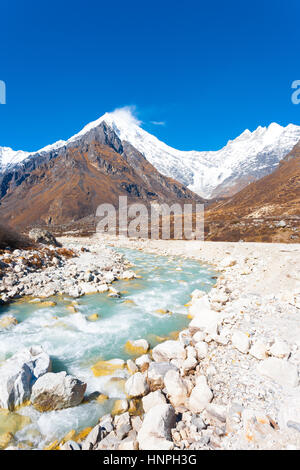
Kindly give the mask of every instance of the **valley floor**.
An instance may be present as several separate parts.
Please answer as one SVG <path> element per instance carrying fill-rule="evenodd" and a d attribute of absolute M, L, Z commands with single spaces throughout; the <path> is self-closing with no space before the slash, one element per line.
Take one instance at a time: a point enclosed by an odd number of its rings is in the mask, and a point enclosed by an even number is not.
<path fill-rule="evenodd" d="M 291 449 L 300 448 L 300 390 L 299 383 L 300 361 L 300 245 L 248 243 L 144 240 L 135 240 L 98 235 L 92 238 L 80 238 L 64 237 L 60 239 L 64 247 L 71 248 L 79 254 L 77 266 L 89 255 L 80 251 L 82 246 L 91 253 L 100 252 L 104 245 L 114 248 L 130 248 L 170 257 L 179 256 L 198 260 L 215 268 L 219 273 L 214 288 L 207 294 L 198 290 L 193 292 L 189 306 L 190 325 L 180 333 L 177 340 L 168 340 L 157 345 L 151 352 L 127 363 L 128 369 L 132 374 L 125 384 L 128 397 L 142 400 L 145 415 L 133 417 L 127 410 L 116 416 L 105 416 L 80 445 L 66 442 L 63 448 L 136 450 L 134 449 Z M 84 276 L 89 276 L 88 267 L 85 263 Z M 121 272 L 120 260 L 117 255 L 115 259 Z M 84 284 L 91 279 L 84 277 Z"/>
<path fill-rule="evenodd" d="M 190 315 L 194 319 L 177 340 L 186 348 L 187 360 L 169 356 L 170 361 L 179 368 L 180 378 L 170 377 L 164 391 L 176 411 L 183 413 L 182 418 L 172 432 L 172 439 L 175 447 L 192 449 L 209 448 L 241 449 L 246 448 L 300 448 L 300 392 L 298 375 L 300 363 L 300 245 L 251 243 L 144 240 L 131 240 L 124 238 L 109 239 L 107 241 L 114 247 L 129 247 L 162 255 L 193 258 L 214 266 L 220 273 L 218 281 L 207 297 L 196 291 L 191 300 Z M 197 361 L 197 366 L 189 370 L 187 361 L 193 362 L 193 356 Z M 195 417 L 203 419 L 204 425 L 198 427 Z M 178 388 L 182 390 L 182 397 L 178 399 Z M 208 386 L 201 384 L 200 375 Z M 207 392 L 210 388 L 212 396 Z"/>

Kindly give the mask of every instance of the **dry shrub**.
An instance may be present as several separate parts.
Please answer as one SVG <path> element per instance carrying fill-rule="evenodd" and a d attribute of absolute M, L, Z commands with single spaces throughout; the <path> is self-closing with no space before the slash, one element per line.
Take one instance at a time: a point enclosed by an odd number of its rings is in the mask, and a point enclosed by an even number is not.
<path fill-rule="evenodd" d="M 70 249 L 64 248 L 58 248 L 56 251 L 58 254 L 66 258 L 72 258 L 76 256 L 74 251 Z"/>

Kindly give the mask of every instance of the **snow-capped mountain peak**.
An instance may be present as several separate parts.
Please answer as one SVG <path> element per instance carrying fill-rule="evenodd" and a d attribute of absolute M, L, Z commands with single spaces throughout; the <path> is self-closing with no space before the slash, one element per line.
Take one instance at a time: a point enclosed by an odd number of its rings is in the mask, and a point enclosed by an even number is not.
<path fill-rule="evenodd" d="M 126 107 L 105 114 L 95 121 L 88 124 L 78 133 L 66 141 L 60 140 L 35 152 L 14 151 L 6 147 L 0 147 L 0 172 L 40 153 L 58 149 L 77 141 L 104 122 L 113 129 L 121 141 L 127 141 L 143 154 L 163 175 L 171 177 L 186 185 L 190 189 L 206 199 L 222 195 L 233 194 L 250 182 L 271 173 L 278 164 L 280 160 L 286 156 L 300 139 L 300 126 L 290 124 L 285 127 L 273 122 L 267 127 L 260 126 L 252 132 L 248 128 L 233 140 L 229 140 L 222 149 L 215 151 L 183 151 L 172 148 L 152 135 L 142 128 L 142 123 L 133 114 L 131 108 Z"/>

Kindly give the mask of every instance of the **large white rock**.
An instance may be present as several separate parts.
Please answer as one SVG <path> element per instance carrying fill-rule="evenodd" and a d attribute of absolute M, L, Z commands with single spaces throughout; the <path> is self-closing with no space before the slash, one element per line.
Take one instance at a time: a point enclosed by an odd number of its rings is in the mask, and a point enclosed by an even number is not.
<path fill-rule="evenodd" d="M 249 354 L 256 358 L 257 359 L 261 360 L 266 359 L 267 355 L 267 348 L 266 344 L 259 340 L 257 340 L 252 346 L 250 350 L 249 349 Z"/>
<path fill-rule="evenodd" d="M 204 297 L 206 295 L 205 291 L 199 290 L 200 289 L 195 289 L 191 294 L 191 299 L 194 300 L 194 299 Z"/>
<path fill-rule="evenodd" d="M 213 394 L 211 390 L 207 384 L 206 376 L 199 376 L 196 380 L 196 384 L 192 391 L 187 404 L 189 410 L 195 413 L 199 413 L 203 411 L 207 405 L 211 402 L 213 398 Z"/>
<path fill-rule="evenodd" d="M 193 332 L 198 330 L 206 332 L 210 334 L 217 334 L 218 330 L 218 325 L 219 317 L 217 312 L 211 309 L 207 297 L 203 297 L 195 300 L 189 309 L 189 315 L 193 318 L 189 325 L 189 329 Z"/>
<path fill-rule="evenodd" d="M 44 374 L 51 370 L 51 361 L 49 355 L 45 353 L 41 346 L 34 346 L 28 349 L 25 349 L 17 353 L 5 362 L 0 369 L 0 407 L 12 410 L 16 407 L 21 405 L 30 399 L 32 387 L 36 380 Z"/>
<path fill-rule="evenodd" d="M 187 388 L 185 384 L 180 376 L 179 372 L 174 370 L 169 370 L 166 374 L 164 378 L 164 382 L 170 402 L 175 407 L 182 405 L 184 405 L 186 401 L 188 396 L 188 392 Z"/>
<path fill-rule="evenodd" d="M 284 358 L 289 356 L 291 351 L 287 343 L 284 341 L 277 339 L 274 343 L 270 349 L 270 355 L 274 356 L 278 358 Z"/>
<path fill-rule="evenodd" d="M 248 351 L 250 347 L 250 341 L 248 335 L 240 331 L 235 331 L 233 335 L 231 340 L 234 347 L 242 353 L 246 354 Z"/>
<path fill-rule="evenodd" d="M 124 271 L 121 277 L 124 280 L 131 280 L 135 278 L 136 278 L 136 274 L 132 271 L 131 271 L 127 270 L 129 271 Z"/>
<path fill-rule="evenodd" d="M 232 256 L 226 256 L 220 263 L 220 267 L 224 269 L 234 266 L 237 262 Z"/>
<path fill-rule="evenodd" d="M 156 362 L 160 362 L 169 361 L 173 359 L 182 359 L 182 360 L 186 359 L 186 352 L 184 347 L 179 341 L 169 340 L 159 344 L 153 349 L 152 354 L 153 358 Z"/>
<path fill-rule="evenodd" d="M 139 450 L 156 450 L 160 449 L 165 450 L 170 450 L 173 448 L 173 444 L 171 440 L 171 429 L 175 427 L 176 421 L 176 416 L 173 406 L 166 404 L 161 405 L 157 405 L 151 408 L 145 415 L 141 428 L 138 433 Z"/>
<path fill-rule="evenodd" d="M 138 397 L 143 396 L 148 392 L 149 388 L 145 376 L 140 372 L 138 372 L 134 374 L 126 381 L 125 385 L 125 389 L 126 393 L 129 397 Z"/>
<path fill-rule="evenodd" d="M 200 341 L 195 344 L 195 348 L 197 353 L 197 356 L 199 360 L 204 359 L 207 355 L 208 351 L 208 347 L 207 343 L 203 341 Z"/>
<path fill-rule="evenodd" d="M 146 414 L 152 407 L 153 407 L 157 405 L 166 404 L 166 399 L 164 395 L 160 390 L 156 390 L 156 391 L 150 393 L 143 397 L 142 400 L 143 408 Z"/>
<path fill-rule="evenodd" d="M 191 304 L 189 307 L 189 317 L 193 317 L 197 315 L 203 310 L 210 309 L 210 303 L 209 299 L 207 295 L 204 295 L 204 296 L 192 298 Z"/>
<path fill-rule="evenodd" d="M 148 380 L 151 390 L 156 390 L 164 387 L 164 378 L 166 374 L 169 370 L 177 370 L 176 366 L 168 362 L 152 362 L 149 367 L 148 371 L 147 372 L 147 376 Z"/>
<path fill-rule="evenodd" d="M 141 369 L 145 368 L 148 363 L 148 365 L 152 362 L 150 356 L 148 354 L 144 354 L 144 355 L 138 357 L 135 361 L 136 365 Z"/>
<path fill-rule="evenodd" d="M 284 386 L 295 387 L 298 385 L 299 380 L 296 366 L 282 359 L 271 357 L 263 361 L 258 364 L 257 369 L 260 374 Z"/>
<path fill-rule="evenodd" d="M 86 388 L 86 384 L 82 382 L 77 378 L 67 374 L 66 372 L 61 372 L 59 373 L 47 373 L 38 379 L 32 388 L 31 401 L 35 408 L 41 411 L 57 410 L 75 406 L 78 405 L 82 402 Z"/>

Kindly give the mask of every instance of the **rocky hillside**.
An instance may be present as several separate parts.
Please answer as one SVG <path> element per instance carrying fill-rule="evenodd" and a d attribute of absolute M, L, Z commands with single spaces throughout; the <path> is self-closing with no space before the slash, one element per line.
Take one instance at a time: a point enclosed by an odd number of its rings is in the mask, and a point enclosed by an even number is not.
<path fill-rule="evenodd" d="M 206 212 L 206 234 L 208 240 L 218 240 L 237 241 L 241 239 L 249 241 L 274 241 L 299 242 L 300 210 L 300 141 L 293 149 L 280 163 L 279 167 L 271 174 L 249 185 L 231 198 L 223 200 L 212 205 Z"/>
<path fill-rule="evenodd" d="M 128 196 L 128 203 L 141 202 L 149 204 L 155 201 L 169 203 L 203 202 L 203 199 L 193 193 L 180 183 L 159 173 L 146 159 L 142 154 L 126 141 L 121 141 L 113 130 L 105 122 L 101 122 L 97 127 L 93 128 L 77 139 L 59 148 L 51 148 L 8 168 L 0 177 L 0 211 L 1 219 L 21 228 L 32 225 L 46 225 L 52 228 L 63 224 L 74 223 L 85 218 L 93 218 L 99 203 L 109 203 L 118 206 L 119 196 Z"/>

